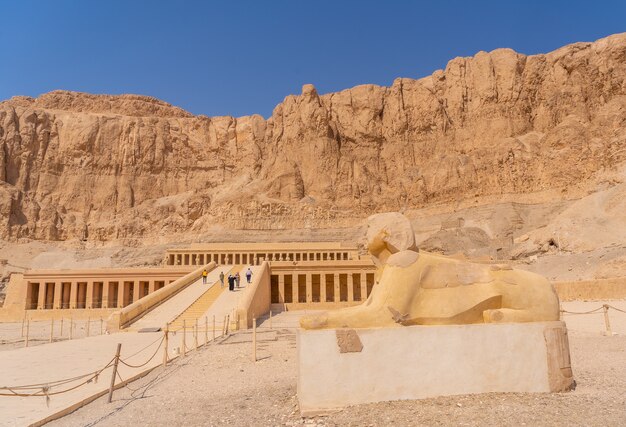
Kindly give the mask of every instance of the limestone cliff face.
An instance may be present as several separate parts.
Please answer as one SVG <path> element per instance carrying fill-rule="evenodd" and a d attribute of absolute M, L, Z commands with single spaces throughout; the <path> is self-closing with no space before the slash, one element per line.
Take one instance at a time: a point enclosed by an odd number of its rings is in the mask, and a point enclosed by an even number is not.
<path fill-rule="evenodd" d="M 301 96 L 287 96 L 267 121 L 258 115 L 240 118 L 195 116 L 154 98 L 132 95 L 110 96 L 57 91 L 36 98 L 16 97 L 0 103 L 0 238 L 12 240 L 24 237 L 57 240 L 76 238 L 101 240 L 206 231 L 215 225 L 236 228 L 334 227 L 353 224 L 373 212 L 421 207 L 425 204 L 507 193 L 523 193 L 580 187 L 626 160 L 626 33 L 587 43 L 576 43 L 545 55 L 525 56 L 504 48 L 450 61 L 446 68 L 420 80 L 398 79 L 389 87 L 367 85 L 320 96 L 312 85 L 304 85 Z"/>

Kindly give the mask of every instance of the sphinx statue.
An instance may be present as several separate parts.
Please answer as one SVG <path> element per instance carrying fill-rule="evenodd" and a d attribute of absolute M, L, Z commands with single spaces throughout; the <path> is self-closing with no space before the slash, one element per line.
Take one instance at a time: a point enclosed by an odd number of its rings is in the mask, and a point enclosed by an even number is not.
<path fill-rule="evenodd" d="M 559 321 L 559 301 L 555 289 L 546 279 L 535 273 L 514 269 L 507 265 L 474 263 L 418 250 L 413 229 L 408 219 L 399 213 L 385 213 L 371 216 L 368 220 L 367 242 L 369 251 L 378 267 L 375 277 L 376 283 L 368 299 L 360 305 L 303 317 L 299 323 L 305 329 L 393 327 L 416 325 L 442 325 L 488 323 Z"/>

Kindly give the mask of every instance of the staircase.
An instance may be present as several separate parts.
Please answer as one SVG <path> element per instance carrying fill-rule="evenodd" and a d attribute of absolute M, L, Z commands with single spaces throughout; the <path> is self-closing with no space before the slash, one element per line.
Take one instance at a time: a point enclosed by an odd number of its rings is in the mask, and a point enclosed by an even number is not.
<path fill-rule="evenodd" d="M 185 310 L 181 313 L 170 323 L 169 328 L 174 330 L 182 327 L 184 322 L 187 328 L 192 327 L 197 319 L 199 323 L 205 320 L 200 318 L 206 313 L 210 306 L 214 303 L 224 290 L 228 290 L 228 282 L 227 280 L 228 274 L 234 274 L 239 271 L 245 266 L 241 265 L 238 265 L 233 267 L 230 271 L 225 272 L 224 285 L 222 289 L 219 279 L 205 292 Z M 209 286 L 208 284 L 204 286 Z"/>

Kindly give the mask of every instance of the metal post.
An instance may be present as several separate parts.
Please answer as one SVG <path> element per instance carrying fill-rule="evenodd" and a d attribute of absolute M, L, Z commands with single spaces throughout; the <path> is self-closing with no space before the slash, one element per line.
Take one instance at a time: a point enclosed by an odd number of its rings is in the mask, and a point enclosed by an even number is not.
<path fill-rule="evenodd" d="M 26 313 L 25 311 L 24 316 L 22 322 L 21 333 L 21 337 L 24 337 L 24 330 L 26 317 Z"/>
<path fill-rule="evenodd" d="M 164 346 L 163 365 L 164 367 L 167 366 L 168 358 L 168 343 L 169 327 L 169 323 L 167 323 L 165 329 L 164 334 Z"/>
<path fill-rule="evenodd" d="M 272 329 L 272 310 L 270 310 L 269 317 L 269 329 Z"/>
<path fill-rule="evenodd" d="M 183 330 L 182 345 L 183 349 L 182 354 L 182 356 L 183 358 L 186 354 L 186 322 L 187 321 L 183 320 Z"/>
<path fill-rule="evenodd" d="M 71 316 L 70 318 L 70 325 L 69 336 L 69 340 L 72 340 L 73 336 L 73 320 Z"/>
<path fill-rule="evenodd" d="M 197 318 L 195 319 L 194 328 L 194 348 L 197 352 L 198 346 L 198 325 Z"/>
<path fill-rule="evenodd" d="M 52 343 L 53 341 L 54 322 L 54 318 L 52 318 L 51 321 L 50 337 L 49 342 Z"/>
<path fill-rule="evenodd" d="M 216 337 L 216 326 L 215 315 L 213 315 L 213 332 L 212 331 L 213 341 L 214 341 Z"/>
<path fill-rule="evenodd" d="M 26 330 L 26 336 L 25 343 L 25 347 L 28 347 L 29 343 L 29 335 L 30 323 L 30 319 L 27 319 Z"/>
<path fill-rule="evenodd" d="M 100 321 L 100 335 L 104 334 L 103 333 L 103 320 L 101 316 Z"/>
<path fill-rule="evenodd" d="M 89 337 L 90 335 L 90 318 L 88 318 L 86 332 L 86 336 Z"/>
<path fill-rule="evenodd" d="M 606 330 L 605 335 L 610 336 L 612 336 L 612 334 L 610 322 L 608 314 L 608 310 L 609 306 L 606 304 L 604 304 L 603 307 L 605 324 Z"/>
<path fill-rule="evenodd" d="M 122 343 L 118 343 L 117 348 L 116 355 L 114 361 L 113 371 L 111 381 L 108 398 L 108 403 L 111 403 L 112 399 L 112 396 L 114 388 L 115 380 L 117 373 L 118 364 L 120 356 L 121 348 Z"/>
<path fill-rule="evenodd" d="M 63 335 L 63 329 L 64 323 L 64 319 L 62 316 L 61 320 L 60 331 L 60 336 L 62 339 Z"/>
<path fill-rule="evenodd" d="M 253 318 L 253 359 L 255 363 L 257 361 L 256 348 L 256 318 Z"/>

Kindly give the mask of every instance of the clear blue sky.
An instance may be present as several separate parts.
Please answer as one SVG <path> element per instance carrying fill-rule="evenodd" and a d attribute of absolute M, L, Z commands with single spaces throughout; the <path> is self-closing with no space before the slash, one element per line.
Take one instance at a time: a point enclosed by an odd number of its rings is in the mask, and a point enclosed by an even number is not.
<path fill-rule="evenodd" d="M 276 104 L 289 94 L 299 93 L 303 83 L 313 83 L 322 94 L 366 83 L 390 85 L 396 77 L 420 78 L 444 66 L 454 56 L 470 56 L 481 50 L 509 47 L 526 54 L 543 53 L 575 41 L 592 41 L 610 34 L 626 31 L 626 1 L 520 1 L 367 1 L 314 0 L 306 1 L 210 1 L 62 0 L 47 1 L 0 0 L 0 100 L 19 94 L 34 96 L 56 89 L 115 94 L 134 93 L 154 96 L 197 114 L 238 116 L 256 113 L 268 117 Z"/>

